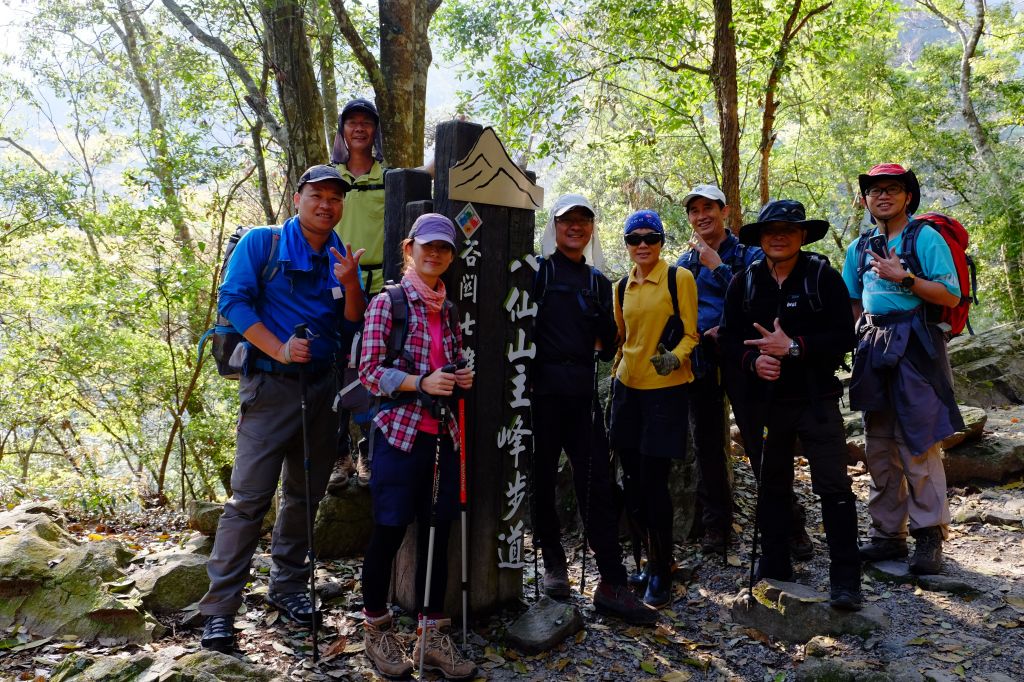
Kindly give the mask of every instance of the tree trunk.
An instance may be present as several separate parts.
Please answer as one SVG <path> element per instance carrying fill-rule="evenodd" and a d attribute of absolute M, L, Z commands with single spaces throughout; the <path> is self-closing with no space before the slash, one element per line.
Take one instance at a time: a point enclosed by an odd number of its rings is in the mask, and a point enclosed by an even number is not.
<path fill-rule="evenodd" d="M 262 143 L 262 134 L 263 122 L 258 118 L 251 129 L 251 134 L 253 149 L 254 162 L 257 172 L 260 202 L 267 224 L 276 224 L 277 216 L 269 192 L 269 182 Z"/>
<path fill-rule="evenodd" d="M 323 103 L 314 70 L 310 46 L 306 36 L 303 7 L 297 0 L 266 0 L 260 7 L 264 24 L 268 58 L 276 81 L 281 109 L 288 135 L 288 175 L 291 186 L 296 187 L 301 174 L 310 166 L 324 163 L 328 160 L 324 124 Z"/>
<path fill-rule="evenodd" d="M 386 156 L 389 165 L 397 167 L 413 167 L 423 164 L 425 113 L 425 97 L 428 71 L 432 58 L 429 42 L 428 28 L 433 15 L 439 5 L 440 0 L 381 0 L 379 4 L 380 50 L 380 67 L 384 88 L 375 85 L 376 102 L 379 108 Z"/>
<path fill-rule="evenodd" d="M 732 15 L 732 0 L 714 0 L 715 28 L 712 65 L 712 80 L 714 85 L 718 110 L 722 160 L 722 188 L 731 207 L 729 227 L 735 234 L 743 222 L 741 203 L 739 174 L 740 170 L 737 76 L 736 46 Z"/>
<path fill-rule="evenodd" d="M 324 105 L 324 121 L 327 145 L 331 146 L 337 129 L 339 109 L 335 70 L 336 66 L 333 37 L 336 28 L 330 12 L 324 12 L 322 6 L 318 4 L 318 38 L 321 92 Z"/>

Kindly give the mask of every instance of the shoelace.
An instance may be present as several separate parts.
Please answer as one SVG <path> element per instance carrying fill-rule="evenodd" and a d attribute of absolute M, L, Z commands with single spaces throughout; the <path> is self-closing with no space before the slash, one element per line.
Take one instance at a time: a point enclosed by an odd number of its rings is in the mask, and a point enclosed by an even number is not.
<path fill-rule="evenodd" d="M 312 615 L 313 611 L 310 600 L 305 593 L 292 593 L 288 594 L 281 594 L 275 595 L 275 599 L 286 607 L 289 611 L 300 614 L 307 615 Z"/>
<path fill-rule="evenodd" d="M 226 617 L 214 617 L 209 621 L 204 629 L 205 639 L 223 639 L 234 637 L 233 624 L 230 618 Z"/>
<path fill-rule="evenodd" d="M 379 631 L 379 649 L 387 661 L 392 662 L 399 662 L 403 659 L 401 649 L 398 645 L 394 633 L 390 630 Z"/>
<path fill-rule="evenodd" d="M 435 631 L 435 636 L 440 640 L 438 648 L 441 650 L 443 656 L 453 664 L 461 663 L 465 660 L 458 648 L 454 644 L 449 634 Z"/>

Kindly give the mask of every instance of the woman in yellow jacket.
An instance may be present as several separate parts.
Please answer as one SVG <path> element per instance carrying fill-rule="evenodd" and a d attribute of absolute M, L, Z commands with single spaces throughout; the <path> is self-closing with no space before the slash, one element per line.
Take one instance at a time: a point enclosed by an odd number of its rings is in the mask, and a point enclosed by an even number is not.
<path fill-rule="evenodd" d="M 686 457 L 688 384 L 693 380 L 689 356 L 698 342 L 696 285 L 690 272 L 683 268 L 670 268 L 661 256 L 665 230 L 657 213 L 644 209 L 630 215 L 625 224 L 624 239 L 633 266 L 628 276 L 618 284 L 614 305 L 622 356 L 615 376 L 611 417 L 611 446 L 617 451 L 623 469 L 626 504 L 645 541 L 647 554 L 645 602 L 658 609 L 671 603 L 671 581 L 673 505 L 667 486 L 672 460 Z M 676 306 L 669 275 L 674 270 Z"/>

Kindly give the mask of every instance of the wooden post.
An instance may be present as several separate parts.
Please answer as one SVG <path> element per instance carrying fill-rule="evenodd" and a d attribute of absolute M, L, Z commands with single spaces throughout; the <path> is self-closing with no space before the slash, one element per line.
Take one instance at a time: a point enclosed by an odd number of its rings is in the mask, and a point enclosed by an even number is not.
<path fill-rule="evenodd" d="M 526 528 L 525 518 L 532 439 L 525 379 L 529 359 L 516 356 L 532 347 L 532 316 L 507 310 L 506 302 L 519 296 L 519 306 L 525 302 L 519 293 L 531 290 L 534 269 L 531 265 L 534 234 L 534 211 L 472 202 L 483 223 L 468 241 L 461 238 L 454 263 L 444 278 L 449 297 L 457 304 L 465 345 L 477 372 L 473 390 L 466 396 L 469 509 L 469 610 L 473 618 L 522 598 L 522 541 L 517 539 Z M 436 175 L 434 210 L 454 220 L 467 203 L 449 199 L 449 175 L 451 167 L 468 154 L 484 131 L 478 124 L 456 121 L 438 125 L 435 149 Z M 407 609 L 414 607 L 414 539 L 409 534 L 397 560 L 394 587 L 398 601 Z M 449 545 L 449 586 L 446 598 L 446 613 L 453 616 L 460 612 L 459 524 L 454 522 Z"/>
<path fill-rule="evenodd" d="M 409 169 L 392 169 L 385 174 L 385 214 L 384 227 L 385 233 L 383 267 L 384 281 L 391 280 L 398 282 L 400 278 L 403 259 L 400 244 L 407 234 L 412 222 L 419 214 L 413 215 L 410 221 L 405 211 L 408 203 L 431 199 L 432 179 L 428 172 Z M 424 212 L 429 212 L 433 209 L 427 208 Z"/>

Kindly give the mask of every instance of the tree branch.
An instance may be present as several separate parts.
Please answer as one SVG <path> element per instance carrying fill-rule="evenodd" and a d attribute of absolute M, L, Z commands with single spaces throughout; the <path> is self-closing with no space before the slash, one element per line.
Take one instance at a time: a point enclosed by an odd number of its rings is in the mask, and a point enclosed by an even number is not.
<path fill-rule="evenodd" d="M 337 23 L 339 32 L 343 35 L 352 50 L 354 55 L 367 74 L 368 79 L 375 92 L 383 93 L 387 91 L 387 85 L 384 81 L 383 73 L 377 60 L 370 51 L 362 37 L 354 25 L 343 0 L 330 0 L 330 4 Z M 439 4 L 441 0 L 432 0 Z"/>
<path fill-rule="evenodd" d="M 0 142 L 4 142 L 10 145 L 30 158 L 41 170 L 49 175 L 54 175 L 54 173 L 45 167 L 33 153 L 32 151 L 21 145 L 10 137 L 4 136 L 0 136 Z"/>

